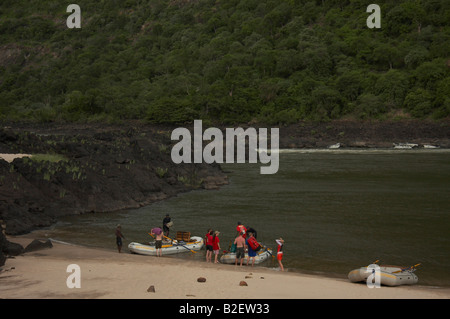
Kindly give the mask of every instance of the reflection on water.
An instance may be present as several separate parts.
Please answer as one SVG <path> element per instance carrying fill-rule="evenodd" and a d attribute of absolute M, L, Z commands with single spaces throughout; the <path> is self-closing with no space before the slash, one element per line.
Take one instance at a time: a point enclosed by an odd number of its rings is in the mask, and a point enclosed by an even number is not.
<path fill-rule="evenodd" d="M 383 263 L 408 266 L 421 263 L 417 273 L 420 284 L 450 286 L 450 231 L 450 202 L 449 198 L 450 182 L 450 150 L 280 150 L 280 170 L 274 175 L 259 175 L 260 164 L 224 164 L 223 169 L 229 172 L 230 184 L 217 191 L 197 191 L 183 194 L 168 200 L 135 210 L 67 217 L 46 231 L 48 237 L 79 244 L 115 249 L 114 230 L 117 224 L 121 224 L 126 239 L 125 245 L 131 241 L 145 242 L 151 239 L 147 233 L 152 227 L 160 226 L 166 213 L 170 214 L 174 223 L 172 234 L 177 231 L 189 231 L 193 234 L 203 236 L 209 227 L 220 231 L 222 249 L 227 249 L 235 234 L 235 229 L 238 221 L 258 230 L 258 240 L 275 249 L 275 238 L 282 236 L 286 240 L 283 264 L 291 271 L 319 272 L 345 277 L 350 270 L 369 264 L 378 259 Z M 173 258 L 190 258 L 204 260 L 204 251 L 197 254 L 186 253 Z M 276 261 L 270 260 L 263 265 L 277 268 Z"/>

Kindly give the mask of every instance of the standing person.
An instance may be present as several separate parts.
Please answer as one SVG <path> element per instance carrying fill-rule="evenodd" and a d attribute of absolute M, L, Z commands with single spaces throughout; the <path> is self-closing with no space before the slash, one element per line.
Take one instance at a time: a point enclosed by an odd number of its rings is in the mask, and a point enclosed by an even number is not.
<path fill-rule="evenodd" d="M 243 236 L 244 240 L 246 238 L 246 234 L 247 230 L 244 225 L 243 226 L 241 222 L 236 223 L 238 224 L 236 228 L 237 233 L 237 237 L 238 236 L 242 234 L 242 232 L 244 232 Z"/>
<path fill-rule="evenodd" d="M 249 237 L 247 238 L 246 243 L 248 251 L 247 266 L 248 266 L 250 258 L 253 258 L 252 263 L 252 267 L 254 266 L 256 254 L 256 251 L 252 249 L 251 245 L 249 243 L 250 239 L 251 241 L 253 237 L 254 239 L 254 236 L 252 232 L 248 232 L 250 233 L 247 233 Z"/>
<path fill-rule="evenodd" d="M 277 258 L 279 265 L 281 269 L 281 271 L 284 271 L 284 268 L 282 262 L 281 263 L 283 256 L 283 249 L 284 241 L 281 237 L 278 239 L 276 239 L 277 245 L 278 243 L 277 252 Z"/>
<path fill-rule="evenodd" d="M 213 249 L 213 230 L 211 229 L 210 228 L 205 236 L 206 254 L 206 262 L 211 262 Z"/>
<path fill-rule="evenodd" d="M 220 250 L 220 243 L 219 236 L 220 232 L 219 231 L 215 231 L 213 237 L 212 241 L 213 245 L 213 250 L 215 257 L 215 263 L 218 263 L 218 257 Z"/>
<path fill-rule="evenodd" d="M 163 230 L 166 237 L 169 237 L 169 234 L 170 228 L 172 224 L 171 219 L 169 215 L 170 214 L 166 214 L 166 216 L 163 220 Z"/>
<path fill-rule="evenodd" d="M 235 239 L 234 243 L 236 246 L 236 255 L 235 264 L 236 266 L 238 261 L 240 258 L 240 266 L 242 266 L 243 259 L 245 258 L 245 252 L 246 242 L 243 236 L 245 233 L 245 231 L 239 234 L 239 236 Z"/>
<path fill-rule="evenodd" d="M 246 226 L 247 232 L 248 235 L 250 232 L 252 233 L 254 238 L 257 239 L 257 233 L 255 229 L 249 226 Z"/>
<path fill-rule="evenodd" d="M 121 230 L 121 224 L 117 225 L 115 232 L 116 238 L 116 243 L 118 248 L 118 252 L 121 253 L 122 243 L 122 237 L 123 239 L 125 238 L 122 233 Z"/>
<path fill-rule="evenodd" d="M 151 231 L 151 236 L 155 235 L 155 242 L 156 256 L 161 257 L 162 255 L 162 244 L 163 234 L 162 230 L 158 227 L 157 228 L 153 228 Z"/>

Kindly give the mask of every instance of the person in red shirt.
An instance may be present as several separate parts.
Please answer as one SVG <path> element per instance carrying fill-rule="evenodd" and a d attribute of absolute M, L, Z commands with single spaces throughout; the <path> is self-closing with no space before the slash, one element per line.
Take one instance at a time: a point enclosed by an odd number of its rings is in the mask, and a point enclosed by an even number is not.
<path fill-rule="evenodd" d="M 210 228 L 205 236 L 206 254 L 206 262 L 211 262 L 212 255 L 213 249 L 213 230 L 211 229 Z"/>
<path fill-rule="evenodd" d="M 213 249 L 213 250 L 215 257 L 215 263 L 218 263 L 218 257 L 220 250 L 220 243 L 219 236 L 220 232 L 219 231 L 215 231 L 212 239 Z"/>
<path fill-rule="evenodd" d="M 238 224 L 236 228 L 237 233 L 237 237 L 238 236 L 244 232 L 243 236 L 244 240 L 246 237 L 247 230 L 245 226 L 240 222 L 238 222 Z"/>

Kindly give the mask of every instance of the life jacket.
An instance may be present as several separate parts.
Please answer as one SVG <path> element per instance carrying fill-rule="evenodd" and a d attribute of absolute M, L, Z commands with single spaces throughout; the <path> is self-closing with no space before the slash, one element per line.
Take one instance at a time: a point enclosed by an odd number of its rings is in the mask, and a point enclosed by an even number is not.
<path fill-rule="evenodd" d="M 241 225 L 238 225 L 236 229 L 238 233 L 243 235 L 243 238 L 246 238 L 247 234 L 246 235 L 247 231 L 248 230 L 244 227 L 246 226 Z"/>
<path fill-rule="evenodd" d="M 261 249 L 261 245 L 258 243 L 254 237 L 250 237 L 247 239 L 249 246 L 250 246 L 252 250 L 257 251 L 259 251 Z"/>

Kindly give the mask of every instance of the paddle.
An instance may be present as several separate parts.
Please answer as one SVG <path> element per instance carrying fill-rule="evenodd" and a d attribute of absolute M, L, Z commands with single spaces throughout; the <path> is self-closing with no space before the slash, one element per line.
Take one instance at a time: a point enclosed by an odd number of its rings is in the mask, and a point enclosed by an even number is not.
<path fill-rule="evenodd" d="M 274 259 L 274 255 L 269 251 L 267 247 L 261 244 L 260 243 L 261 246 L 264 250 L 265 251 L 269 253 L 269 255 L 271 255 Z"/>
<path fill-rule="evenodd" d="M 404 268 L 400 270 L 399 270 L 391 273 L 399 273 L 404 271 L 413 269 L 422 264 L 419 263 L 413 266 Z"/>
<path fill-rule="evenodd" d="M 191 251 L 193 253 L 197 253 L 197 252 L 183 245 L 178 243 L 178 240 L 176 245 L 178 245 L 186 249 Z M 170 238 L 164 235 L 162 236 L 167 239 L 169 239 L 173 244 L 173 239 Z"/>

